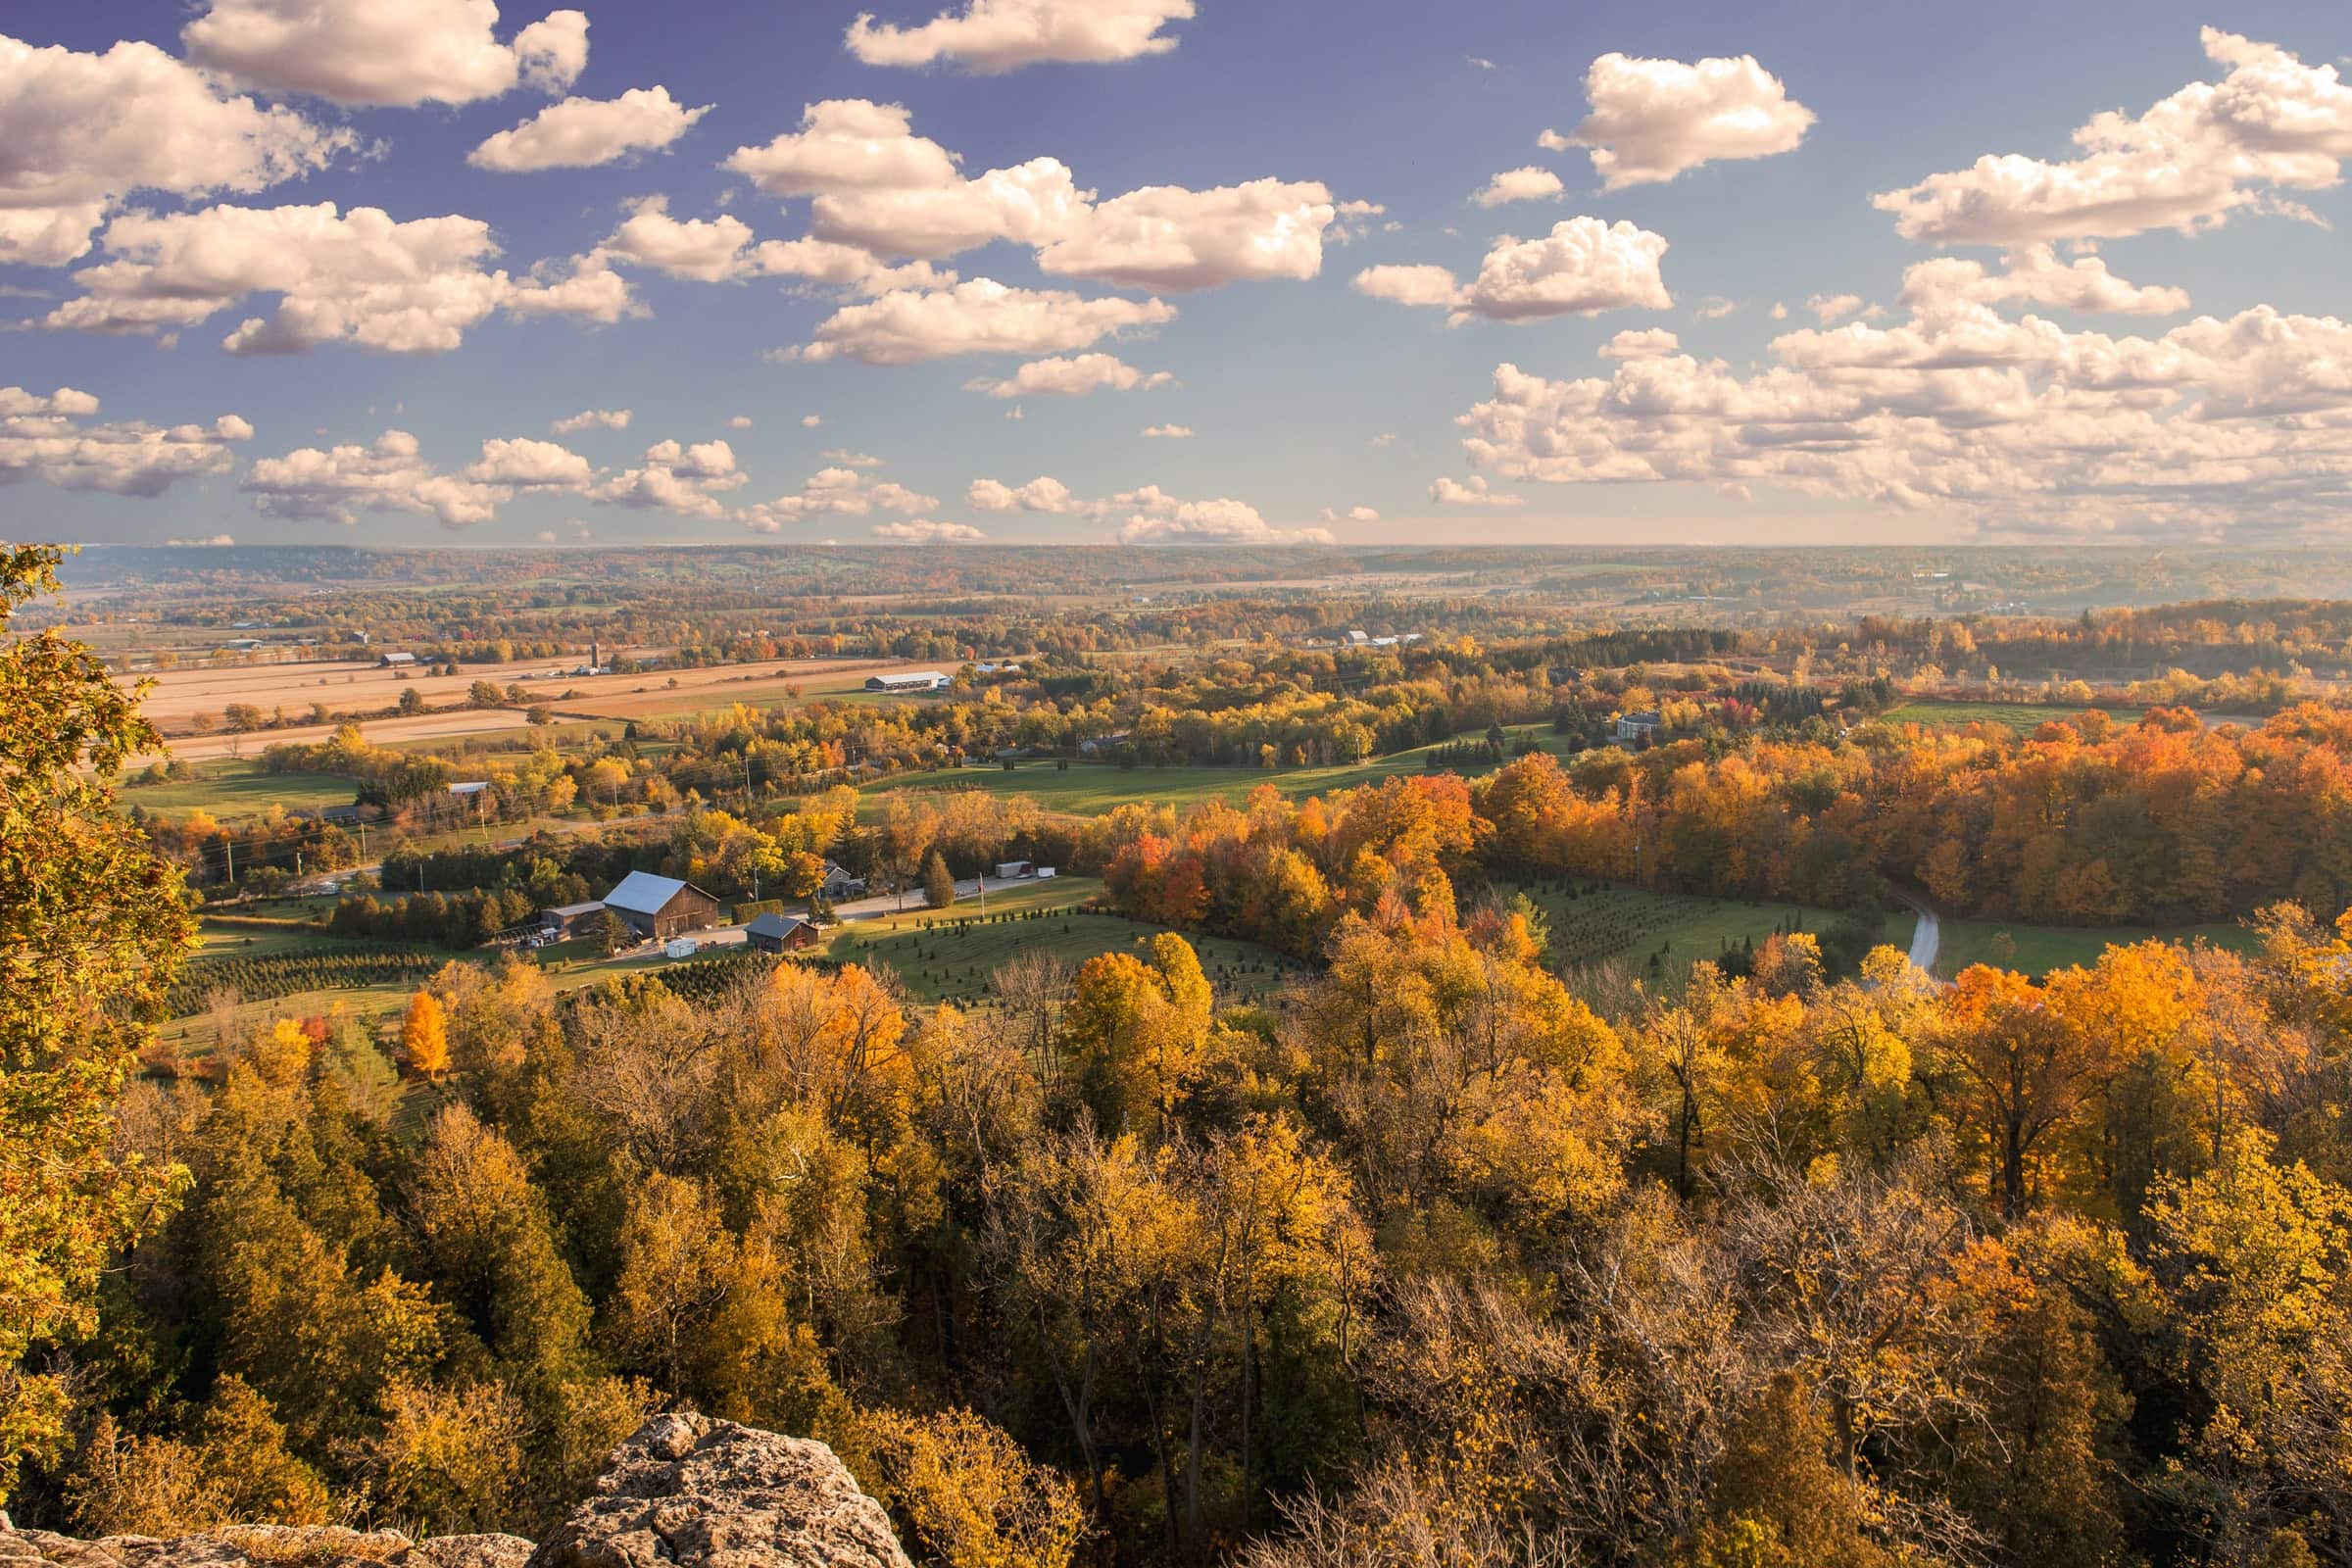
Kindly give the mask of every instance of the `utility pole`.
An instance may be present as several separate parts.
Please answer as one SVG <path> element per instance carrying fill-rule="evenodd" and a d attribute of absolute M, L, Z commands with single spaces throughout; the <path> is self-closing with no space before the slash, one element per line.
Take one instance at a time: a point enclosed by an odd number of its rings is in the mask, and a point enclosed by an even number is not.
<path fill-rule="evenodd" d="M 235 880 L 233 862 L 233 839 L 224 838 L 223 845 L 226 863 L 227 880 L 232 886 Z"/>

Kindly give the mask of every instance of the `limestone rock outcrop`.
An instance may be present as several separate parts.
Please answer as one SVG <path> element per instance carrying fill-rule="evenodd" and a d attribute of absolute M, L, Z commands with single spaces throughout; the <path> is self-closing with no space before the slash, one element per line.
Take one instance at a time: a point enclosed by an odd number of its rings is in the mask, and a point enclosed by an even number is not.
<path fill-rule="evenodd" d="M 518 1537 L 492 1534 L 440 1537 L 417 1543 L 394 1531 L 360 1532 L 337 1527 L 240 1526 L 177 1538 L 120 1536 L 85 1541 L 38 1530 L 0 1529 L 0 1568 L 524 1568 L 533 1544 Z"/>
<path fill-rule="evenodd" d="M 509 1535 L 460 1535 L 416 1541 L 393 1531 L 361 1532 L 335 1527 L 234 1526 L 173 1539 L 121 1536 L 85 1541 L 38 1530 L 16 1530 L 0 1513 L 0 1568 L 911 1568 L 880 1504 L 866 1494 L 827 1446 L 685 1413 L 655 1416 L 611 1453 L 591 1494 L 540 1545 Z"/>
<path fill-rule="evenodd" d="M 591 1495 L 531 1554 L 531 1568 L 911 1568 L 880 1504 L 865 1494 L 827 1446 L 691 1414 L 656 1416 L 613 1451 Z"/>

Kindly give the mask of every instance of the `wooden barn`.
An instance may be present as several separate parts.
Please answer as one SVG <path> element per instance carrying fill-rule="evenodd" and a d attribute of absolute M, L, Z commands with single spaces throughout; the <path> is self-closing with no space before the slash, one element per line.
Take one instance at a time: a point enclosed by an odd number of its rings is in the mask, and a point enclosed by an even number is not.
<path fill-rule="evenodd" d="M 713 895 L 682 880 L 658 876 L 642 870 L 629 873 L 600 902 L 622 919 L 641 940 L 666 941 L 681 934 L 716 925 L 720 904 Z"/>

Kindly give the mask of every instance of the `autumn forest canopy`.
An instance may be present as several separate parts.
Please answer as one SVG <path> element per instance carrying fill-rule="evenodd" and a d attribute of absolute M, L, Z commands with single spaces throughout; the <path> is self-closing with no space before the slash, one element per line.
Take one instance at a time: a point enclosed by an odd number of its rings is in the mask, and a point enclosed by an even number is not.
<path fill-rule="evenodd" d="M 163 679 L 251 668 L 183 635 L 129 603 L 56 602 L 58 552 L 19 546 L 0 564 L 0 1498 L 19 1520 L 88 1536 L 338 1520 L 436 1533 L 543 1531 L 648 1411 L 685 1406 L 832 1445 L 922 1561 L 970 1568 L 1232 1563 L 1249 1568 L 2278 1568 L 2352 1560 L 2352 715 L 2339 699 L 2352 624 L 2338 602 L 2219 599 L 2033 615 L 1959 610 L 1675 616 L 1387 583 L 1303 600 L 1243 583 L 1060 606 L 892 597 L 789 614 L 692 584 L 649 638 L 655 599 L 509 601 L 462 638 L 434 595 L 363 585 L 330 641 L 383 633 L 420 654 L 416 710 L 481 728 L 420 737 L 367 711 L 257 714 L 244 747 L 190 769 L 168 747 L 205 736 Z M 818 946 L 666 964 L 603 927 L 549 951 L 514 936 L 637 871 L 681 878 L 729 907 L 807 919 Z M 658 703 L 672 674 L 851 657 L 933 660 L 949 685 L 906 699 L 841 688 Z M 627 716 L 558 695 L 591 638 L 643 665 Z M 1937 962 L 1936 922 L 2046 944 L 2049 961 Z M 1756 931 L 1640 924 L 1756 907 Z M 269 796 L 297 782 L 334 791 L 331 812 Z"/>

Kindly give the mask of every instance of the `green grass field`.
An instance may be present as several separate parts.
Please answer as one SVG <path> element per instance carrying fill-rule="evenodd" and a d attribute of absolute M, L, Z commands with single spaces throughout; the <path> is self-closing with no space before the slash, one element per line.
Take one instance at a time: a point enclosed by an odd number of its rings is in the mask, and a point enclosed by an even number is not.
<path fill-rule="evenodd" d="M 927 1003 L 949 1000 L 966 1004 L 986 999 L 989 973 L 1023 952 L 1049 952 L 1074 966 L 1105 952 L 1136 950 L 1166 927 L 1078 909 L 1102 890 L 1099 879 L 1066 877 L 989 895 L 989 915 L 983 923 L 976 899 L 962 900 L 946 911 L 918 910 L 845 923 L 831 938 L 826 955 L 840 961 L 888 964 L 917 1000 Z M 1255 997 L 1276 989 L 1304 968 L 1261 946 L 1186 932 L 1222 1000 Z"/>
<path fill-rule="evenodd" d="M 2072 720 L 2085 709 L 2048 705 L 1920 700 L 1902 704 L 1882 715 L 1886 722 L 1936 726 L 1962 726 L 1984 721 L 2026 734 L 2045 722 Z M 2103 710 L 2118 726 L 2135 724 L 2145 710 L 2118 706 Z"/>
<path fill-rule="evenodd" d="M 992 764 L 892 776 L 863 787 L 875 799 L 897 789 L 927 790 L 976 789 L 1032 796 L 1046 809 L 1075 815 L 1098 815 L 1123 805 L 1146 802 L 1186 808 L 1215 799 L 1240 805 L 1257 786 L 1270 784 L 1285 796 L 1295 799 L 1370 784 L 1396 774 L 1424 772 L 1429 746 L 1396 753 L 1358 764 L 1266 770 L 1238 767 L 1175 766 L 1123 768 L 1110 763 L 1072 760 L 1066 769 L 1050 760 L 1025 760 L 1010 770 Z M 1556 742 L 1545 726 L 1519 726 L 1512 736 L 1531 736 L 1549 750 Z"/>
<path fill-rule="evenodd" d="M 2259 941 L 2253 932 L 2236 924 L 2211 924 L 2178 928 L 2066 928 L 1982 920 L 1943 918 L 1940 945 L 1935 972 L 1947 980 L 1974 963 L 1987 963 L 2037 976 L 2059 968 L 2094 964 L 2109 946 L 2158 939 L 2186 943 L 2201 940 L 2228 951 L 2252 952 Z"/>
<path fill-rule="evenodd" d="M 196 775 L 149 785 L 124 784 L 120 796 L 122 806 L 139 806 L 151 811 L 174 813 L 201 808 L 220 819 L 261 814 L 273 805 L 292 809 L 351 804 L 357 794 L 352 780 L 332 774 L 268 772 L 258 760 L 221 759 L 188 764 Z"/>
<path fill-rule="evenodd" d="M 199 944 L 195 956 L 199 958 L 257 957 L 315 951 L 344 951 L 352 945 L 348 940 L 324 935 L 289 920 L 261 923 L 226 922 L 203 917 L 199 923 Z"/>
<path fill-rule="evenodd" d="M 1550 944 L 1545 962 L 1562 973 L 1614 962 L 1628 964 L 1646 977 L 1651 956 L 1658 956 L 1657 980 L 1671 990 L 1679 989 L 1690 964 L 1742 946 L 1759 947 L 1774 933 L 1792 929 L 1817 933 L 1840 917 L 1837 911 L 1603 886 L 1574 878 L 1502 885 L 1505 895 L 1523 890 L 1544 910 L 1550 921 Z M 1878 941 L 1907 951 L 1914 935 L 1916 916 L 1905 908 L 1889 913 Z"/>

